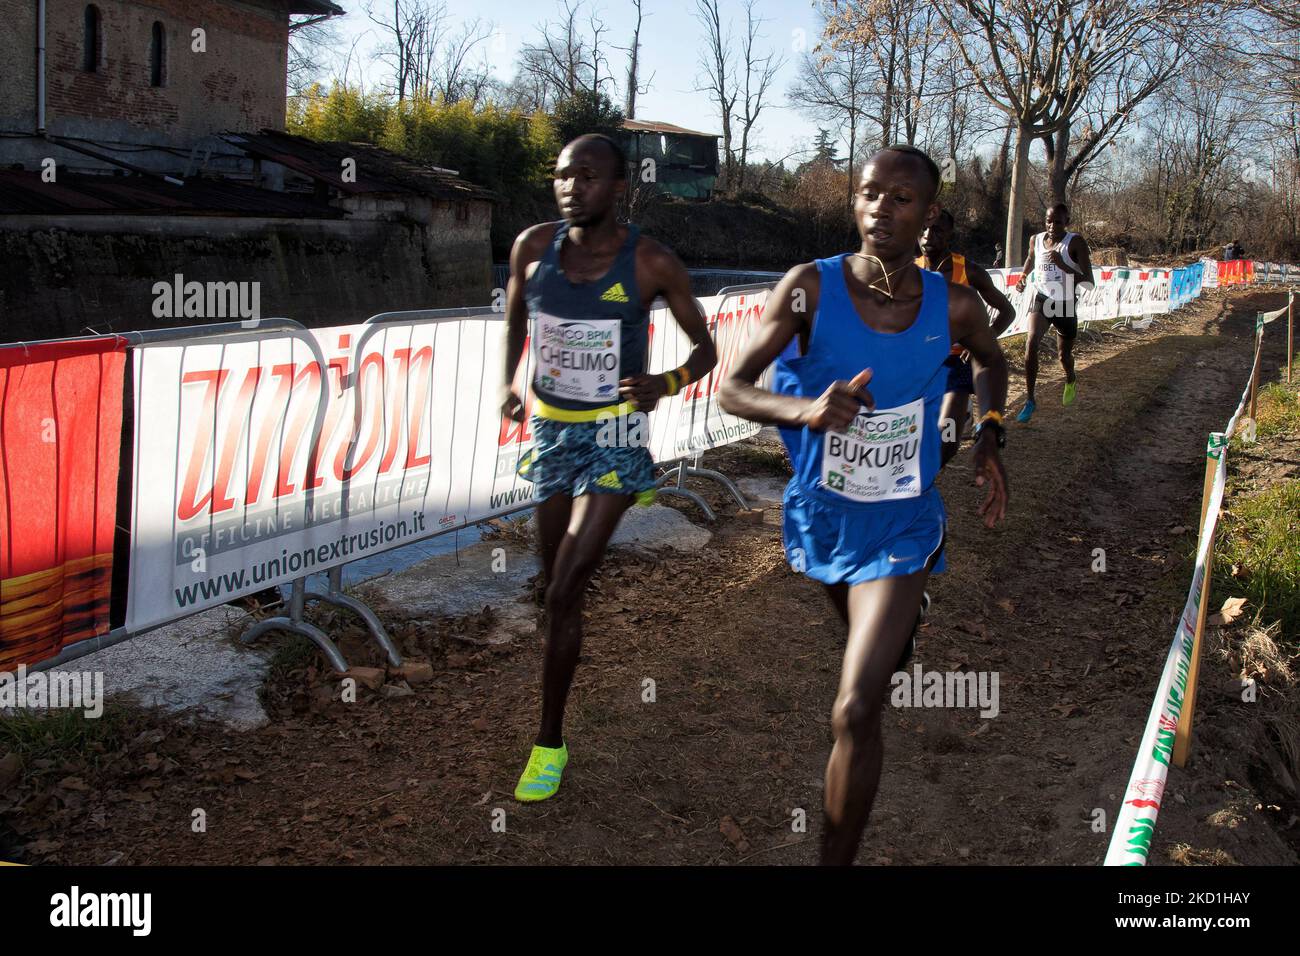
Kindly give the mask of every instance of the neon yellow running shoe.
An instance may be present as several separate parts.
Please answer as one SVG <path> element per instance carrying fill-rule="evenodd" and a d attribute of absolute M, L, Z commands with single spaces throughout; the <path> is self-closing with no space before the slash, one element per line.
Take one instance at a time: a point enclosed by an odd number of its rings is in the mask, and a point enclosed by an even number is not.
<path fill-rule="evenodd" d="M 517 785 L 515 792 L 515 799 L 521 802 L 534 802 L 547 799 L 558 792 L 562 772 L 567 764 L 568 758 L 567 745 L 563 744 L 560 748 L 550 748 L 534 745 L 527 765 Z"/>
<path fill-rule="evenodd" d="M 1067 407 L 1074 402 L 1076 395 L 1076 382 L 1067 382 L 1064 388 L 1062 399 L 1062 404 Z"/>

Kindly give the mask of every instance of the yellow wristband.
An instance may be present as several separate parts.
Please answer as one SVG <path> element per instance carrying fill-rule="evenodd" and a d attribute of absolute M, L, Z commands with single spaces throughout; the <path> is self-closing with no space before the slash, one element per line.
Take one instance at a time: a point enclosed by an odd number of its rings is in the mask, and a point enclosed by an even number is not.
<path fill-rule="evenodd" d="M 671 396 L 676 395 L 679 387 L 676 375 L 673 371 L 662 373 L 667 383 L 667 388 L 666 395 Z"/>

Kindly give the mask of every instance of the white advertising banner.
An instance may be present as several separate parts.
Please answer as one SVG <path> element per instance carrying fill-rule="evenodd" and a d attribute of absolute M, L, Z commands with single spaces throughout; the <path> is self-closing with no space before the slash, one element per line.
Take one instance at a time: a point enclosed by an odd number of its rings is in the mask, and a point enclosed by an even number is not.
<path fill-rule="evenodd" d="M 310 331 L 325 359 L 325 374 L 306 342 L 274 331 L 254 341 L 213 341 L 140 347 L 134 350 L 135 416 L 133 518 L 127 627 L 138 631 L 256 591 L 528 505 L 533 486 L 515 472 L 520 457 L 533 443 L 530 425 L 503 420 L 498 403 L 506 327 L 499 314 L 463 318 L 340 327 Z M 717 389 L 760 319 L 767 295 L 766 291 L 703 300 L 720 355 L 716 371 L 662 402 L 651 416 L 650 447 L 656 461 L 665 463 L 756 434 L 760 426 L 724 413 L 717 403 Z M 692 347 L 664 307 L 651 311 L 650 370 L 661 371 L 681 366 Z M 531 349 L 526 347 L 517 385 L 531 379 Z"/>

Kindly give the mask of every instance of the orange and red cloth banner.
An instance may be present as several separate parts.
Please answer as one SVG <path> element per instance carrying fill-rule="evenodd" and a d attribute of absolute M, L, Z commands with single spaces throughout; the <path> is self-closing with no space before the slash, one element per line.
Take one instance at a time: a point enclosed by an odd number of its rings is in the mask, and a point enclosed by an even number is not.
<path fill-rule="evenodd" d="M 64 342 L 0 347 L 0 671 L 11 671 L 21 664 L 30 665 L 58 654 L 64 646 L 108 632 L 123 402 L 126 339 L 108 336 Z"/>
<path fill-rule="evenodd" d="M 1253 282 L 1255 278 L 1254 260 L 1223 260 L 1218 262 L 1218 282 L 1219 286 L 1238 284 L 1247 284 Z"/>

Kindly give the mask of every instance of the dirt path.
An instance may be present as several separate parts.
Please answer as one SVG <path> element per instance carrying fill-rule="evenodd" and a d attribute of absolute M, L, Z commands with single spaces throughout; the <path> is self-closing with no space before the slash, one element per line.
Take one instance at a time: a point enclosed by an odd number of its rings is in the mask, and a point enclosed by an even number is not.
<path fill-rule="evenodd" d="M 743 519 L 712 489 L 704 490 L 722 514 L 709 547 L 669 562 L 618 552 L 601 573 L 587 608 L 588 639 L 570 705 L 571 762 L 560 799 L 522 808 L 509 798 L 534 728 L 540 656 L 535 642 L 472 651 L 454 636 L 479 629 L 485 621 L 396 623 L 405 651 L 430 657 L 436 678 L 392 700 L 366 691 L 356 705 L 327 700 L 330 688 L 306 661 L 279 674 L 268 694 L 276 717 L 262 732 L 239 734 L 136 715 L 95 755 L 33 767 L 0 806 L 0 848 L 11 859 L 89 863 L 273 862 L 790 864 L 814 862 L 832 696 L 843 644 L 840 624 L 817 586 L 787 570 L 775 508 L 760 523 Z M 1009 522 L 991 533 L 980 526 L 965 452 L 940 479 L 951 518 L 948 573 L 931 581 L 934 607 L 914 662 L 929 670 L 998 671 L 1001 713 L 985 721 L 973 711 L 887 708 L 885 777 L 859 861 L 866 863 L 1099 863 L 1109 836 L 1092 830 L 1093 809 L 1116 812 L 1190 575 L 1206 434 L 1226 423 L 1248 373 L 1253 311 L 1278 305 L 1281 294 L 1210 296 L 1146 332 L 1107 336 L 1080 355 L 1080 401 L 1071 410 L 1054 403 L 1060 369 L 1047 368 L 1040 410 L 1031 426 L 1012 426 L 1007 458 L 1013 495 Z M 1250 787 L 1249 758 L 1236 743 L 1231 704 L 1206 691 L 1197 715 L 1194 763 L 1172 775 L 1151 862 L 1296 863 L 1296 857 Z M 748 442 L 710 455 L 710 464 L 734 475 L 784 474 L 779 449 Z M 1205 686 L 1221 684 L 1212 662 L 1202 665 Z M 192 831 L 195 808 L 206 811 L 206 834 Z M 1098 548 L 1105 551 L 1106 572 L 1092 571 Z"/>

